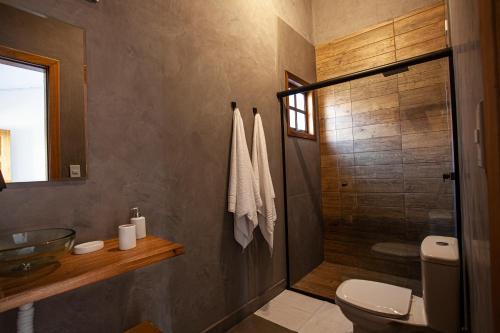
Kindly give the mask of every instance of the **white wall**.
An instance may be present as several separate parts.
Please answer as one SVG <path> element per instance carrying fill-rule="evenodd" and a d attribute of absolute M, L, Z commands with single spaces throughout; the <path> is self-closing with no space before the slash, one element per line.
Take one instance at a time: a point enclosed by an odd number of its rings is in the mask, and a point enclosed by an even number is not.
<path fill-rule="evenodd" d="M 0 63 L 0 129 L 10 130 L 11 136 L 11 160 L 12 182 L 44 181 L 48 180 L 47 151 L 45 87 L 45 73 L 6 65 Z"/>

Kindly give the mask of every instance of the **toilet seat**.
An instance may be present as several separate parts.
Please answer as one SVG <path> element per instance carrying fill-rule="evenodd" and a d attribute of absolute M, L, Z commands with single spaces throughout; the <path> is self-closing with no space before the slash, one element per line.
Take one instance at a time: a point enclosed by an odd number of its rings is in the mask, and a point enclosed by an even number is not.
<path fill-rule="evenodd" d="M 412 294 L 411 306 L 410 311 L 407 317 L 400 319 L 396 319 L 380 316 L 355 307 L 341 301 L 337 300 L 337 305 L 339 305 L 344 315 L 356 325 L 362 328 L 370 328 L 362 332 L 371 332 L 398 333 L 404 332 L 435 333 L 435 330 L 429 329 L 422 297 L 421 298 Z"/>
<path fill-rule="evenodd" d="M 351 279 L 343 282 L 337 289 L 336 294 L 337 301 L 341 302 L 364 311 L 371 313 L 377 316 L 396 319 L 401 319 L 409 315 L 412 297 L 412 293 L 411 289 L 404 288 L 379 282 L 355 279 Z"/>

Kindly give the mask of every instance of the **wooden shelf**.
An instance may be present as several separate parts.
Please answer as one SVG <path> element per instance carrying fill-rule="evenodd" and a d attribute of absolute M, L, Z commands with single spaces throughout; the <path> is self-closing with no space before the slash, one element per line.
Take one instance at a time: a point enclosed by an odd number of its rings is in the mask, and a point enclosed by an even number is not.
<path fill-rule="evenodd" d="M 146 266 L 183 254 L 185 250 L 183 245 L 171 242 L 152 236 L 147 237 L 137 241 L 136 248 L 125 251 L 118 250 L 118 239 L 106 240 L 104 244 L 104 248 L 96 252 L 81 255 L 67 254 L 58 263 L 38 270 L 22 276 L 0 277 L 0 312 L 16 308 L 24 304 L 33 302 L 87 285 L 113 277 L 120 274 Z"/>

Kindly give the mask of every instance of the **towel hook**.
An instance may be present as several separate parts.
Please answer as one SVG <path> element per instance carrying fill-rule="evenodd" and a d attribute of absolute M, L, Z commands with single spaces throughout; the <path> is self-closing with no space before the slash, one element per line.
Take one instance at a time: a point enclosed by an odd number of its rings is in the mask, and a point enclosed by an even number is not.
<path fill-rule="evenodd" d="M 258 112 L 256 107 L 253 107 L 253 113 L 255 116 Z"/>
<path fill-rule="evenodd" d="M 237 103 L 234 101 L 233 102 L 232 100 L 231 105 L 233 112 L 237 107 Z"/>

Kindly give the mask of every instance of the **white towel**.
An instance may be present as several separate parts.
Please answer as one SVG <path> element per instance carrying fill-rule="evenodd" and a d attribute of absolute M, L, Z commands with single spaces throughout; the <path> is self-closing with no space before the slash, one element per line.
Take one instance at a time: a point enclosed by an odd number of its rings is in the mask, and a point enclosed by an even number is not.
<path fill-rule="evenodd" d="M 237 242 L 245 249 L 253 238 L 253 231 L 258 224 L 257 207 L 262 205 L 262 201 L 259 192 L 259 187 L 253 171 L 247 144 L 245 134 L 243 123 L 239 110 L 236 108 L 234 111 L 231 156 L 229 187 L 228 196 L 228 211 L 234 213 L 234 236 Z"/>
<path fill-rule="evenodd" d="M 255 115 L 253 136 L 252 159 L 253 170 L 259 185 L 260 195 L 262 199 L 262 205 L 258 206 L 259 225 L 261 232 L 269 246 L 270 253 L 273 254 L 273 237 L 275 222 L 277 219 L 277 215 L 274 201 L 275 197 L 275 194 L 269 167 L 265 136 L 260 114 Z"/>

